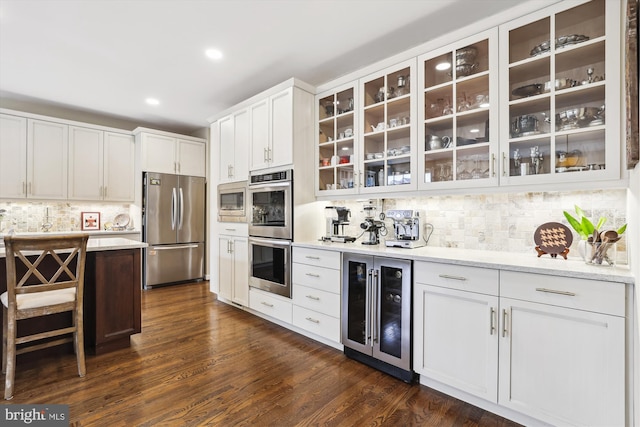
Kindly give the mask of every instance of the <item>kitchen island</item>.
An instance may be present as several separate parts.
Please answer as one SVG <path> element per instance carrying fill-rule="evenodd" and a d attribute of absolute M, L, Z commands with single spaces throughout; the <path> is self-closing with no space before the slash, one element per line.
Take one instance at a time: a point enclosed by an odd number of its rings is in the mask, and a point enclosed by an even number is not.
<path fill-rule="evenodd" d="M 130 336 L 141 332 L 141 248 L 147 247 L 147 243 L 123 238 L 109 237 L 110 238 L 88 239 L 84 289 L 84 324 L 85 346 L 90 353 L 99 354 L 130 346 Z M 44 330 L 53 325 L 60 327 L 71 322 L 71 313 L 62 313 L 44 318 L 26 319 L 19 323 L 18 336 Z M 4 247 L 0 247 L 0 293 L 6 291 L 6 266 L 4 259 L 6 255 Z M 48 348 L 49 351 L 72 351 L 72 345 Z M 34 355 L 41 356 L 43 352 L 35 352 L 24 356 Z"/>

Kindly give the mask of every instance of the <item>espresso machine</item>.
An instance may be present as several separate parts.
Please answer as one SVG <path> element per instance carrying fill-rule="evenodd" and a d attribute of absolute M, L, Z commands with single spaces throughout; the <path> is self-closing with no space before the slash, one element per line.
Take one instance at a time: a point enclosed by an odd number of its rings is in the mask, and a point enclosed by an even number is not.
<path fill-rule="evenodd" d="M 421 225 L 420 214 L 419 210 L 406 209 L 408 210 L 388 210 L 385 217 L 393 220 L 394 235 L 394 239 L 387 239 L 385 243 L 387 247 L 415 248 L 425 246 L 426 242 L 420 236 Z"/>
<path fill-rule="evenodd" d="M 326 235 L 322 237 L 322 241 L 329 241 L 343 243 L 355 241 L 355 237 L 347 236 L 344 233 L 344 226 L 349 224 L 349 218 L 351 215 L 350 209 L 343 207 L 329 206 L 325 208 L 326 231 Z"/>
<path fill-rule="evenodd" d="M 379 238 L 380 234 L 386 235 L 386 227 L 384 221 L 376 219 L 374 218 L 376 207 L 371 205 L 364 206 L 365 216 L 365 220 L 359 225 L 364 231 L 364 239 L 362 244 L 367 245 L 376 245 L 380 242 Z M 384 220 L 384 214 L 380 214 L 380 218 Z"/>

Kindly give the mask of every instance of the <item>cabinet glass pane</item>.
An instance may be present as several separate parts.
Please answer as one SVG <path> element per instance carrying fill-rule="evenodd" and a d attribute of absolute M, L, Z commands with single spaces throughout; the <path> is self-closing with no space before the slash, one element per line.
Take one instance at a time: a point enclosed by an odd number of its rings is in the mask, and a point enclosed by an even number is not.
<path fill-rule="evenodd" d="M 348 308 L 347 331 L 347 336 L 349 340 L 357 342 L 364 345 L 367 337 L 365 333 L 366 329 L 367 309 L 367 264 L 353 261 L 349 261 L 347 266 L 348 270 L 348 300 L 342 303 L 347 304 Z"/>
<path fill-rule="evenodd" d="M 398 358 L 401 358 L 402 340 L 402 328 L 410 325 L 402 325 L 402 302 L 403 298 L 409 298 L 409 295 L 403 295 L 403 288 L 402 284 L 403 270 L 400 268 L 381 266 L 380 271 L 380 328 L 379 332 L 380 346 L 380 351 Z"/>

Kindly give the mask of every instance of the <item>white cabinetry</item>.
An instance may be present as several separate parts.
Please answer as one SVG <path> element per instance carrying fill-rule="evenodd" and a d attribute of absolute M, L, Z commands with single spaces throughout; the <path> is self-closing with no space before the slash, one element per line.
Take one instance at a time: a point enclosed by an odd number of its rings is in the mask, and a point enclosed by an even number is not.
<path fill-rule="evenodd" d="M 339 343 L 341 334 L 340 312 L 341 306 L 340 302 L 341 272 L 340 252 L 294 247 L 293 252 L 292 274 L 293 310 L 293 325 L 322 337 L 329 339 L 335 343 Z"/>
<path fill-rule="evenodd" d="M 249 306 L 249 289 L 248 280 L 249 276 L 248 253 L 248 225 L 235 223 L 219 223 L 218 226 L 220 231 L 219 238 L 219 290 L 220 296 L 235 303 L 245 306 Z"/>
<path fill-rule="evenodd" d="M 421 374 L 421 383 L 437 388 L 443 384 L 448 392 L 500 413 L 519 414 L 554 425 L 625 425 L 625 284 L 425 262 L 415 262 L 414 313 L 414 370 Z M 473 401 L 469 395 L 483 399 Z"/>
<path fill-rule="evenodd" d="M 551 184 L 570 182 L 617 180 L 621 179 L 620 160 L 620 63 L 620 1 L 595 0 L 588 2 L 563 2 L 500 26 L 501 49 L 500 54 L 500 105 L 501 185 L 512 185 L 538 183 Z"/>
<path fill-rule="evenodd" d="M 414 370 L 424 376 L 452 386 L 492 402 L 497 403 L 498 337 L 497 323 L 498 307 L 498 270 L 414 261 Z"/>
<path fill-rule="evenodd" d="M 312 128 L 311 124 L 313 95 L 295 86 L 291 86 L 254 103 L 249 107 L 250 115 L 250 171 L 294 164 L 294 141 L 307 141 Z M 301 147 L 297 150 L 303 150 L 307 147 Z"/>
<path fill-rule="evenodd" d="M 82 200 L 134 201 L 134 162 L 135 156 L 133 136 L 89 128 L 70 126 L 69 131 L 69 172 L 68 199 Z"/>
<path fill-rule="evenodd" d="M 501 271 L 500 276 L 501 297 L 500 301 L 501 319 L 500 341 L 499 404 L 553 425 L 596 425 L 624 426 L 625 422 L 625 292 L 624 284 Z"/>
<path fill-rule="evenodd" d="M 27 170 L 26 197 L 37 199 L 67 199 L 68 144 L 68 125 L 40 120 L 28 119 L 27 140 Z"/>
<path fill-rule="evenodd" d="M 205 177 L 206 173 L 206 145 L 203 139 L 185 136 L 143 128 L 137 128 L 134 132 L 140 140 L 141 148 L 141 162 L 143 171 Z"/>
<path fill-rule="evenodd" d="M 27 155 L 27 118 L 3 114 L 0 117 L 0 198 L 26 198 L 27 169 L 26 167 Z"/>
<path fill-rule="evenodd" d="M 290 325 L 292 322 L 292 303 L 290 299 L 255 288 L 250 288 L 249 293 L 249 308 Z"/>
<path fill-rule="evenodd" d="M 217 132 L 216 137 L 218 145 L 219 159 L 219 182 L 221 183 L 248 180 L 248 174 L 249 127 L 249 109 L 244 109 L 220 119 L 211 128 Z"/>

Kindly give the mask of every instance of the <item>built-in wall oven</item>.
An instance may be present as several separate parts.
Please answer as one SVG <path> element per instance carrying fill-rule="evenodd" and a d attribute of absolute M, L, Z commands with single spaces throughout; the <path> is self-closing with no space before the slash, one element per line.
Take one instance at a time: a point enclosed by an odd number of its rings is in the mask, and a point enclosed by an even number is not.
<path fill-rule="evenodd" d="M 218 222 L 246 222 L 247 218 L 246 211 L 247 196 L 246 198 L 247 181 L 236 182 L 226 183 L 218 185 Z"/>
<path fill-rule="evenodd" d="M 291 245 L 293 238 L 293 202 L 292 198 L 293 174 L 292 169 L 270 173 L 251 175 L 248 187 L 248 196 L 250 209 L 249 222 L 249 241 L 250 273 L 249 282 L 250 286 L 276 294 L 291 298 Z"/>

